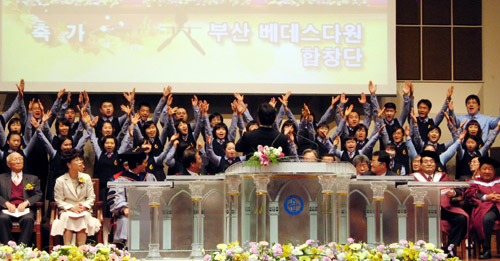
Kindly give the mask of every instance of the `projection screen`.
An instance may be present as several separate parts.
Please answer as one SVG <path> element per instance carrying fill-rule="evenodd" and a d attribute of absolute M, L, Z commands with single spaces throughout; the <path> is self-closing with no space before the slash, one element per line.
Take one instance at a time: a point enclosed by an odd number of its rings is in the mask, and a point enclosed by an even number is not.
<path fill-rule="evenodd" d="M 291 91 L 295 94 L 327 94 L 338 93 L 357 94 L 366 91 L 369 79 L 378 85 L 378 94 L 396 95 L 395 43 L 395 1 L 384 0 L 90 0 L 3 0 L 1 8 L 1 90 L 16 91 L 15 83 L 24 78 L 27 83 L 27 91 L 53 92 L 63 88 L 73 91 L 86 90 L 90 92 L 121 92 L 135 88 L 137 92 L 159 92 L 163 86 L 172 85 L 176 93 L 204 93 L 227 94 L 235 92 L 269 94 Z"/>

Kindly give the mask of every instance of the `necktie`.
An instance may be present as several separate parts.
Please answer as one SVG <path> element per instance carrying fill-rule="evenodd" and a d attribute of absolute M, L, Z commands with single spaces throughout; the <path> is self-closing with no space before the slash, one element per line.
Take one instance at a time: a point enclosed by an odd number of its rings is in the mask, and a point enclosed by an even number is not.
<path fill-rule="evenodd" d="M 107 153 L 108 160 L 109 159 L 111 158 L 111 153 Z"/>
<path fill-rule="evenodd" d="M 20 179 L 20 175 L 18 172 L 15 177 L 14 183 L 17 187 L 19 185 L 21 180 Z"/>
<path fill-rule="evenodd" d="M 232 164 L 232 159 L 228 159 L 229 164 Z"/>

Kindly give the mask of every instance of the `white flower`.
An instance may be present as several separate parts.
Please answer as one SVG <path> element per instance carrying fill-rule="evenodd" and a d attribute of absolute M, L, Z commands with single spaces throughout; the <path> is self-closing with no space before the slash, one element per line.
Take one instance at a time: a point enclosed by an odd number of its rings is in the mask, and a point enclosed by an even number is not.
<path fill-rule="evenodd" d="M 254 254 L 251 255 L 247 258 L 250 260 L 256 261 L 257 259 L 258 261 L 258 256 Z"/>
<path fill-rule="evenodd" d="M 292 253 L 292 255 L 296 256 L 303 255 L 303 253 L 300 249 L 296 248 L 294 248 L 291 253 Z"/>
<path fill-rule="evenodd" d="M 260 241 L 259 243 L 260 245 L 265 247 L 269 245 L 269 243 L 265 241 Z"/>
<path fill-rule="evenodd" d="M 233 249 L 233 253 L 237 254 L 241 254 L 243 251 L 244 250 L 240 247 L 238 246 Z"/>

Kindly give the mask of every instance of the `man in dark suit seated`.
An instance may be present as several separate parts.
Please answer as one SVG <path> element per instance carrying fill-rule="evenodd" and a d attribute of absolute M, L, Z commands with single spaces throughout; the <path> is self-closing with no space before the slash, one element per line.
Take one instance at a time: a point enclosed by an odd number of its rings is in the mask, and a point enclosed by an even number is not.
<path fill-rule="evenodd" d="M 289 138 L 278 131 L 274 130 L 272 126 L 276 118 L 276 111 L 274 107 L 267 103 L 264 103 L 258 106 L 258 121 L 260 125 L 258 129 L 246 132 L 236 144 L 236 150 L 243 153 L 245 155 L 253 155 L 257 150 L 258 145 L 274 147 L 276 148 L 281 147 L 283 153 L 287 156 L 291 156 L 291 147 L 293 147 L 293 142 L 289 143 Z"/>
<path fill-rule="evenodd" d="M 23 173 L 24 159 L 21 154 L 15 152 L 7 156 L 7 165 L 10 169 L 12 173 L 5 173 L 0 175 L 0 204 L 3 210 L 0 213 L 0 243 L 6 244 L 13 239 L 11 232 L 13 221 L 18 221 L 21 228 L 21 232 L 19 238 L 18 243 L 23 243 L 29 246 L 31 241 L 35 218 L 35 206 L 37 202 L 42 200 L 42 193 L 40 187 L 38 178 L 36 176 Z M 3 212 L 6 209 L 9 213 L 22 212 L 30 207 L 30 212 L 19 217 L 14 217 Z"/>
<path fill-rule="evenodd" d="M 371 167 L 371 171 L 365 172 L 367 173 L 362 175 L 383 176 L 397 176 L 397 174 L 389 170 L 390 162 L 391 161 L 390 156 L 387 152 L 383 151 L 377 151 L 372 154 Z"/>

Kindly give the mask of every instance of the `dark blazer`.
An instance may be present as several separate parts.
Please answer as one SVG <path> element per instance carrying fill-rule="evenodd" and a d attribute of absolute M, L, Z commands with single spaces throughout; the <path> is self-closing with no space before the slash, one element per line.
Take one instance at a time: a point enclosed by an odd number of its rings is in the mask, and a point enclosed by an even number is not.
<path fill-rule="evenodd" d="M 286 156 L 290 156 L 290 151 L 289 146 L 288 137 L 273 129 L 269 127 L 262 127 L 261 125 L 258 129 L 251 131 L 245 133 L 236 144 L 236 150 L 243 153 L 244 155 L 248 155 L 252 154 L 257 151 L 258 145 L 266 146 L 271 146 L 275 148 L 282 147 L 282 151 Z"/>
<path fill-rule="evenodd" d="M 39 179 L 36 176 L 24 173 L 23 174 L 23 195 L 24 199 L 29 201 L 30 205 L 29 208 L 35 207 L 36 202 L 42 201 L 43 196 L 40 187 Z M 0 204 L 2 209 L 5 208 L 4 205 L 6 202 L 10 202 L 11 192 L 11 172 L 7 173 L 0 174 Z M 35 188 L 32 190 L 28 190 L 24 189 L 27 184 L 32 184 Z"/>
<path fill-rule="evenodd" d="M 389 170 L 388 169 L 385 176 L 400 176 L 395 173 Z M 376 174 L 371 171 L 369 171 L 364 174 L 362 175 L 365 176 L 377 176 Z"/>

